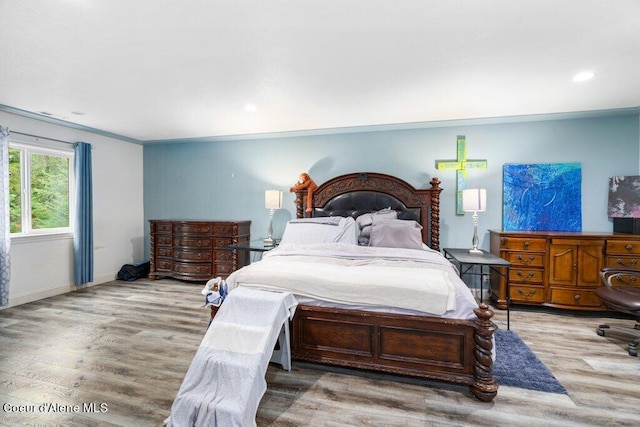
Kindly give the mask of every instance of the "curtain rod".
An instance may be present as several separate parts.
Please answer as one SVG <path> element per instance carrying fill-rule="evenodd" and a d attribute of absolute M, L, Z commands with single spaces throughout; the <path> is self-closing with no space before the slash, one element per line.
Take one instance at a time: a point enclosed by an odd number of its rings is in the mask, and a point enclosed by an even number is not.
<path fill-rule="evenodd" d="M 20 135 L 32 137 L 40 139 L 46 139 L 46 140 L 58 142 L 66 144 L 75 146 L 77 144 L 71 142 L 45 137 L 32 134 L 9 130 L 11 134 L 12 133 L 18 134 Z"/>

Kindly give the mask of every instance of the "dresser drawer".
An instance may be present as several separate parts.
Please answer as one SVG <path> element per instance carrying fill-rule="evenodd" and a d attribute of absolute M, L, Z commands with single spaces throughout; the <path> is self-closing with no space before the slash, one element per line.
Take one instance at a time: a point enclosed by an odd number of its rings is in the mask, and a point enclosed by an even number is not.
<path fill-rule="evenodd" d="M 234 271 L 233 264 L 229 262 L 219 262 L 221 263 L 216 262 L 215 265 L 216 275 L 225 277 L 232 273 Z"/>
<path fill-rule="evenodd" d="M 621 275 L 614 277 L 611 281 L 612 286 L 625 286 L 640 287 L 640 281 L 637 276 L 633 275 Z"/>
<path fill-rule="evenodd" d="M 167 271 L 169 272 L 173 270 L 173 264 L 172 260 L 168 259 L 156 259 L 155 262 L 155 269 L 158 271 L 163 271 L 163 272 Z"/>
<path fill-rule="evenodd" d="M 544 254 L 540 253 L 516 252 L 507 252 L 504 258 L 508 261 L 512 263 L 513 266 L 519 266 L 542 267 L 544 264 Z"/>
<path fill-rule="evenodd" d="M 526 283 L 543 284 L 543 270 L 539 269 L 529 269 L 511 268 L 509 272 L 509 279 L 511 283 Z"/>
<path fill-rule="evenodd" d="M 640 256 L 636 257 L 632 256 L 626 256 L 620 255 L 622 256 L 606 256 L 606 266 L 609 267 L 637 268 L 640 268 Z"/>
<path fill-rule="evenodd" d="M 605 240 L 601 239 L 581 239 L 577 238 L 573 239 L 561 238 L 555 238 L 551 240 L 551 245 L 570 246 L 591 247 L 595 246 L 596 247 L 603 248 L 605 245 Z"/>
<path fill-rule="evenodd" d="M 233 239 L 231 238 L 214 238 L 213 240 L 213 244 L 214 248 L 225 248 L 233 243 Z"/>
<path fill-rule="evenodd" d="M 606 250 L 607 255 L 640 255 L 640 241 L 626 240 L 608 240 Z"/>
<path fill-rule="evenodd" d="M 162 257 L 171 258 L 173 255 L 173 251 L 171 246 L 157 246 L 156 249 L 156 256 L 158 257 Z"/>
<path fill-rule="evenodd" d="M 162 234 L 162 235 L 159 234 L 151 237 L 153 239 L 153 243 L 157 245 L 172 245 L 173 240 L 171 235 L 166 235 Z"/>
<path fill-rule="evenodd" d="M 234 224 L 215 224 L 213 229 L 213 233 L 217 236 L 233 236 L 235 235 Z"/>
<path fill-rule="evenodd" d="M 207 250 L 197 251 L 177 249 L 174 253 L 175 260 L 188 261 L 210 261 L 213 259 L 212 250 Z"/>
<path fill-rule="evenodd" d="M 518 284 L 511 284 L 509 287 L 510 292 L 509 292 L 512 302 L 538 303 L 542 303 L 545 301 L 544 294 L 544 289 L 542 286 L 538 287 L 534 286 L 522 286 Z"/>
<path fill-rule="evenodd" d="M 173 229 L 172 223 L 170 222 L 156 222 L 155 225 L 155 230 L 152 229 L 152 233 L 154 231 L 158 233 L 171 233 Z"/>
<path fill-rule="evenodd" d="M 174 241 L 176 247 L 201 248 L 211 248 L 211 238 L 200 238 L 189 236 L 177 236 Z"/>
<path fill-rule="evenodd" d="M 213 224 L 203 223 L 179 223 L 174 226 L 174 232 L 179 233 L 191 233 L 204 234 L 208 234 L 212 233 L 213 228 Z"/>
<path fill-rule="evenodd" d="M 602 301 L 597 296 L 594 291 L 580 290 L 567 289 L 551 288 L 551 292 L 550 303 L 578 307 L 598 307 L 602 306 Z"/>
<path fill-rule="evenodd" d="M 504 249 L 520 250 L 531 251 L 545 251 L 546 247 L 546 239 L 542 238 L 532 238 L 510 237 L 503 237 L 501 240 L 501 248 Z"/>
<path fill-rule="evenodd" d="M 175 262 L 174 265 L 173 271 L 177 273 L 191 276 L 208 277 L 213 277 L 212 267 L 212 263 L 191 263 Z"/>
<path fill-rule="evenodd" d="M 214 250 L 213 252 L 214 254 L 213 259 L 216 261 L 231 261 L 233 258 L 233 251 L 229 250 Z"/>

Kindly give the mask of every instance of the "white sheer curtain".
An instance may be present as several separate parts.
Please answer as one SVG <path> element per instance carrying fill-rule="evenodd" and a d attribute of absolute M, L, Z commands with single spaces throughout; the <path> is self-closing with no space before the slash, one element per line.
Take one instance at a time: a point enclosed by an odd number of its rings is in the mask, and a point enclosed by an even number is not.
<path fill-rule="evenodd" d="M 10 268 L 10 222 L 9 199 L 9 129 L 0 125 L 0 226 L 0 306 L 4 306 L 8 305 L 9 297 Z"/>

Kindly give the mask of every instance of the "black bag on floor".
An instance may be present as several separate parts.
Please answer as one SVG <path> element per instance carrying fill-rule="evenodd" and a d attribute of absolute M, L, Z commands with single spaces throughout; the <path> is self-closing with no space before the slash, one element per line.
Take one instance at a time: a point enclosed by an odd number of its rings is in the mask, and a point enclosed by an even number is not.
<path fill-rule="evenodd" d="M 134 281 L 140 278 L 147 277 L 150 271 L 150 261 L 140 263 L 136 264 L 124 264 L 117 274 L 117 279 L 127 281 Z"/>

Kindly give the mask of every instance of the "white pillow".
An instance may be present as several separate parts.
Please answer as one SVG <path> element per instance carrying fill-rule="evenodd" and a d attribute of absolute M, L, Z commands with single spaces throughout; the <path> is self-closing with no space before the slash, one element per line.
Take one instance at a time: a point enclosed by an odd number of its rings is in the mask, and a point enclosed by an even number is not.
<path fill-rule="evenodd" d="M 308 218 L 291 220 L 287 224 L 281 240 L 281 244 L 290 243 L 305 244 L 338 242 L 358 245 L 358 228 L 355 221 L 352 217 L 320 217 L 318 218 Z"/>

